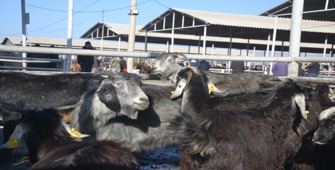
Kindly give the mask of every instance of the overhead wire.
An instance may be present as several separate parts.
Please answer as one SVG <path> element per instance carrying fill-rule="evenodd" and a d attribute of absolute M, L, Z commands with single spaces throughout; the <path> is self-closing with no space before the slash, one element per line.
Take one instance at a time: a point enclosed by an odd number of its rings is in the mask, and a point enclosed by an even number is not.
<path fill-rule="evenodd" d="M 65 17 L 55 22 L 39 28 L 35 29 L 34 29 L 28 32 L 35 32 L 49 27 L 54 25 L 67 19 L 69 17 Z M 98 2 L 99 1 L 101 0 L 97 0 L 95 1 L 94 2 L 79 10 L 79 12 L 88 8 L 92 6 Z"/>
<path fill-rule="evenodd" d="M 126 9 L 131 7 L 133 6 L 128 6 L 117 8 L 112 9 L 108 10 L 90 11 L 82 11 L 90 7 L 95 4 L 101 0 L 97 0 L 83 8 L 78 11 L 74 12 L 75 15 L 79 13 L 93 13 L 110 12 L 119 10 L 124 9 Z M 39 28 L 34 29 L 28 32 L 36 32 L 54 25 L 67 19 L 69 17 L 65 17 L 57 21 Z M 29 4 L 25 4 L 28 6 L 35 8 L 52 11 L 59 12 L 68 12 L 68 11 L 53 9 L 48 8 L 40 7 L 33 5 Z M 147 0 L 142 2 L 137 4 L 137 5 L 141 5 L 153 0 Z M 77 24 L 73 27 L 75 27 L 84 23 L 84 22 L 79 23 L 81 24 Z M 62 31 L 68 28 L 62 28 L 64 29 L 59 29 L 59 31 Z M 50 31 L 53 32 L 57 32 L 55 31 Z M 84 21 L 88 21 L 87 19 Z"/>

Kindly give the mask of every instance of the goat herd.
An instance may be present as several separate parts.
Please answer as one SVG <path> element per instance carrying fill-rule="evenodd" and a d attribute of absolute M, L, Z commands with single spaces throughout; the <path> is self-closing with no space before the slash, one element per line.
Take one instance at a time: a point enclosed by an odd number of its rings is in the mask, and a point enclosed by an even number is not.
<path fill-rule="evenodd" d="M 235 170 L 318 169 L 335 169 L 334 157 L 335 151 L 331 145 L 335 145 L 335 108 L 331 90 L 327 84 L 300 82 L 268 75 L 256 74 L 240 74 L 226 75 L 201 71 L 192 67 L 182 67 L 178 63 L 185 60 L 185 56 L 175 53 L 162 53 L 156 60 L 151 74 L 159 74 L 163 80 L 170 80 L 174 86 L 162 86 L 143 83 L 138 75 L 127 73 L 114 74 L 106 72 L 101 74 L 75 73 L 39 75 L 20 72 L 0 72 L 0 115 L 3 121 L 4 143 L 1 147 L 3 151 L 19 147 L 22 141 L 27 145 L 32 169 L 135 169 L 139 166 L 135 154 L 174 144 L 180 146 L 180 169 L 187 170 L 201 169 Z"/>

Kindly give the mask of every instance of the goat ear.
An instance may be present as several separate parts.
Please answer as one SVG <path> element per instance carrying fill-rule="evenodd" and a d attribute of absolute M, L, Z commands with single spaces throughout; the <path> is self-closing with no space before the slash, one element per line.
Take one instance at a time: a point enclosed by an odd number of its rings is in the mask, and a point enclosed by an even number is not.
<path fill-rule="evenodd" d="M 192 72 L 190 71 L 188 71 L 186 75 L 186 77 L 182 78 L 178 83 L 176 86 L 175 91 L 172 93 L 171 98 L 172 99 L 174 99 L 182 95 L 183 92 L 187 87 L 192 77 Z"/>
<path fill-rule="evenodd" d="M 186 54 L 180 53 L 173 53 L 174 59 L 177 63 L 181 62 L 186 61 L 188 60 L 186 56 L 184 55 Z"/>
<path fill-rule="evenodd" d="M 120 111 L 120 105 L 115 88 L 112 83 L 113 82 L 108 82 L 106 81 L 111 81 L 107 79 L 103 81 L 100 86 L 96 93 L 100 101 L 106 105 L 106 107 L 107 107 L 113 111 Z"/>
<path fill-rule="evenodd" d="M 300 95 L 296 95 L 294 98 L 294 100 L 295 104 L 299 107 L 300 111 L 301 114 L 303 118 L 307 120 L 308 116 L 308 111 L 306 111 L 305 96 L 301 94 Z"/>

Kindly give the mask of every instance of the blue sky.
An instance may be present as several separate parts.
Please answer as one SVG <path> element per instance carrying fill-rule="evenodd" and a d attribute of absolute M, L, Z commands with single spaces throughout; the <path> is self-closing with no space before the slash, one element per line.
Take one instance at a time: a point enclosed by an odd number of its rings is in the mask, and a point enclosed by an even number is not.
<path fill-rule="evenodd" d="M 136 24 L 143 26 L 163 13 L 170 8 L 190 9 L 195 10 L 229 13 L 252 15 L 258 15 L 263 12 L 280 4 L 288 0 L 137 0 L 139 14 L 136 19 Z M 73 35 L 73 39 L 79 39 L 82 34 L 98 22 L 103 22 L 122 24 L 129 24 L 130 19 L 128 13 L 131 0 L 74 0 Z M 67 32 L 68 0 L 25 0 L 26 8 L 26 12 L 30 14 L 30 23 L 27 27 L 27 36 L 31 36 L 55 38 L 67 38 Z M 21 0 L 0 0 L 0 7 L 1 22 L 0 33 L 0 41 L 7 36 L 15 36 L 20 37 L 22 32 L 21 19 Z"/>

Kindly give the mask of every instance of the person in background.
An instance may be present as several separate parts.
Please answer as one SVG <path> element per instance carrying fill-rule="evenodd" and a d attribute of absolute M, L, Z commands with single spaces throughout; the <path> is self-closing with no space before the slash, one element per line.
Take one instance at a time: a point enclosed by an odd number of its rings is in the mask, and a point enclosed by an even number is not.
<path fill-rule="evenodd" d="M 125 60 L 124 61 L 123 57 L 119 57 L 120 71 L 121 72 L 127 72 L 127 64 Z"/>
<path fill-rule="evenodd" d="M 199 61 L 194 59 L 193 58 L 190 62 L 190 65 L 193 67 L 197 67 L 198 69 L 199 65 Z"/>
<path fill-rule="evenodd" d="M 109 64 L 110 60 L 108 56 L 104 56 L 102 62 L 103 60 L 103 69 L 105 70 L 109 70 Z"/>
<path fill-rule="evenodd" d="M 86 55 L 79 55 L 77 58 L 77 60 L 81 67 L 81 72 L 91 72 L 92 70 L 95 58 L 94 56 Z M 90 50 L 94 49 L 90 42 L 91 41 L 86 41 L 85 44 L 86 45 L 81 48 L 84 49 L 92 49 Z"/>
<path fill-rule="evenodd" d="M 276 62 L 273 66 L 272 68 L 272 72 L 274 76 L 287 76 L 288 68 L 288 64 L 285 62 Z"/>
<path fill-rule="evenodd" d="M 320 68 L 320 64 L 317 62 L 310 62 L 312 63 L 307 66 L 306 67 L 306 68 L 308 72 L 307 76 L 310 77 L 317 77 L 319 74 Z"/>
<path fill-rule="evenodd" d="M 119 58 L 117 57 L 112 57 L 112 58 L 109 63 L 110 65 L 110 67 L 111 71 L 115 73 L 120 72 L 120 67 Z"/>
<path fill-rule="evenodd" d="M 205 60 L 201 60 L 199 63 L 199 69 L 203 71 L 208 71 L 209 70 L 211 66 L 210 66 L 209 62 L 208 62 Z"/>
<path fill-rule="evenodd" d="M 101 59 L 100 60 L 98 56 L 97 56 L 95 57 L 94 58 L 94 65 L 93 63 L 94 69 L 91 71 L 94 73 L 98 73 L 102 71 L 103 69 L 103 63 Z"/>
<path fill-rule="evenodd" d="M 232 74 L 240 73 L 244 73 L 244 61 L 231 61 L 231 64 Z"/>
<path fill-rule="evenodd" d="M 54 59 L 59 59 L 59 55 L 57 54 L 49 54 L 48 53 L 47 58 Z M 48 68 L 57 68 L 58 66 L 57 67 L 58 63 L 56 62 L 52 62 L 48 63 Z M 52 48 L 55 48 L 55 46 L 53 45 L 49 46 Z"/>

